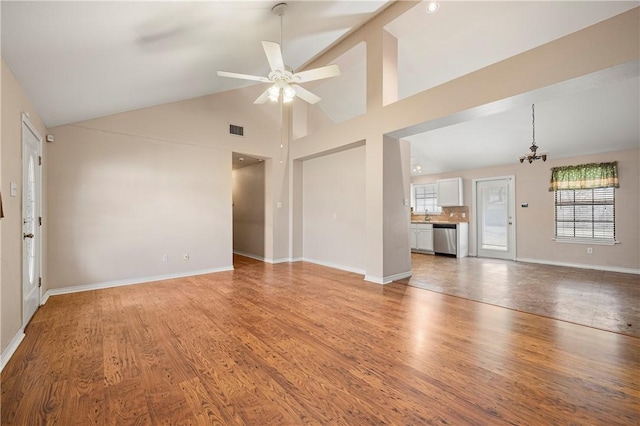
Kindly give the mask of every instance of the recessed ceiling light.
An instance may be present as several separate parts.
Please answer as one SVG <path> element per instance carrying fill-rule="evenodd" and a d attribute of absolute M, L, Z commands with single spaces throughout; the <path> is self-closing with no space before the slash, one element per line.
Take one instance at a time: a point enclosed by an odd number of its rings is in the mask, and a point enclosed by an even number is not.
<path fill-rule="evenodd" d="M 427 13 L 435 13 L 439 8 L 439 3 L 434 1 L 431 1 L 427 3 L 427 5 L 426 9 Z"/>

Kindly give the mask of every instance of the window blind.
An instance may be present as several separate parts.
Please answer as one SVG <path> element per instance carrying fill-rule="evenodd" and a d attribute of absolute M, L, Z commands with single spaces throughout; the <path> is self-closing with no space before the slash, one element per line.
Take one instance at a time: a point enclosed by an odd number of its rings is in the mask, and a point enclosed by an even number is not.
<path fill-rule="evenodd" d="M 419 214 L 426 212 L 433 213 L 442 212 L 441 208 L 437 204 L 437 189 L 435 184 L 423 184 L 419 185 L 414 185 L 414 213 Z"/>
<path fill-rule="evenodd" d="M 615 241 L 615 191 L 613 187 L 602 188 L 571 190 L 555 190 L 555 223 L 556 227 L 555 234 L 556 238 L 603 240 Z"/>

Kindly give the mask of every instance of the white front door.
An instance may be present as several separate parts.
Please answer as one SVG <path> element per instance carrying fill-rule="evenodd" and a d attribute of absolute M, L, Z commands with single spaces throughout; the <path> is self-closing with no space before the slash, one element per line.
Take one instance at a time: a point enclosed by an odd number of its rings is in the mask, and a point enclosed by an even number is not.
<path fill-rule="evenodd" d="M 477 256 L 515 260 L 515 180 L 513 176 L 493 178 L 475 180 L 474 191 L 475 197 L 475 214 L 477 237 Z"/>
<path fill-rule="evenodd" d="M 23 183 L 22 187 L 23 217 L 23 326 L 28 323 L 40 304 L 40 290 L 39 286 L 40 272 L 40 190 L 41 186 L 40 173 L 40 151 L 41 139 L 37 132 L 30 123 L 27 116 L 23 115 L 22 124 L 23 166 Z"/>

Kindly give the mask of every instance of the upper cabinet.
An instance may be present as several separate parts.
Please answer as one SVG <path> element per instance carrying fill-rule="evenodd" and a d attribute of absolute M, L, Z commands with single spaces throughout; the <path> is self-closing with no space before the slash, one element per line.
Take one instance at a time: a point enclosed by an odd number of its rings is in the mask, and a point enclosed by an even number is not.
<path fill-rule="evenodd" d="M 447 179 L 437 180 L 436 184 L 437 186 L 437 200 L 439 206 L 463 206 L 463 191 L 462 178 L 451 178 Z"/>

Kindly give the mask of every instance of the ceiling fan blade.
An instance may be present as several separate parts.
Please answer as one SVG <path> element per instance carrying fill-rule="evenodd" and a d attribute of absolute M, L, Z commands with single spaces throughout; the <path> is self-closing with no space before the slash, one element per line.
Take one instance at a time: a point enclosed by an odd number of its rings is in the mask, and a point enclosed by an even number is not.
<path fill-rule="evenodd" d="M 327 78 L 334 77 L 340 75 L 340 70 L 337 64 L 332 64 L 330 65 L 296 73 L 295 72 L 294 77 L 295 81 L 300 82 L 307 82 Z"/>
<path fill-rule="evenodd" d="M 221 71 L 217 71 L 217 75 L 221 77 L 225 77 L 232 78 L 249 80 L 270 83 L 271 81 L 266 77 L 257 76 L 237 73 Z"/>
<path fill-rule="evenodd" d="M 271 71 L 275 71 L 277 70 L 284 71 L 285 68 L 282 54 L 280 45 L 278 43 L 267 41 L 262 41 L 263 49 L 264 47 L 265 54 L 270 65 Z"/>
<path fill-rule="evenodd" d="M 268 88 L 252 103 L 257 104 L 263 104 L 268 100 L 269 96 L 269 88 Z"/>
<path fill-rule="evenodd" d="M 311 104 L 315 104 L 321 100 L 321 98 L 313 93 L 302 87 L 298 85 L 294 85 L 290 86 L 295 90 L 297 96 L 304 100 L 305 101 Z"/>

